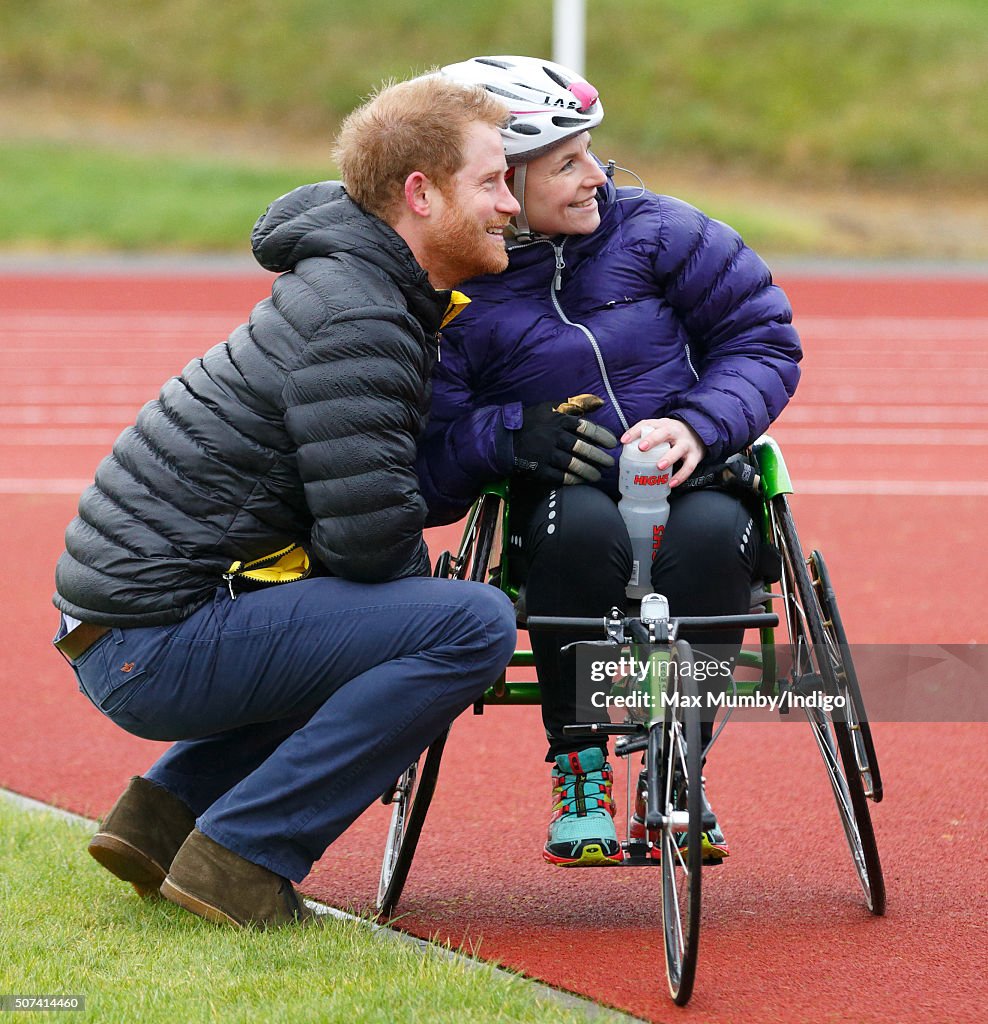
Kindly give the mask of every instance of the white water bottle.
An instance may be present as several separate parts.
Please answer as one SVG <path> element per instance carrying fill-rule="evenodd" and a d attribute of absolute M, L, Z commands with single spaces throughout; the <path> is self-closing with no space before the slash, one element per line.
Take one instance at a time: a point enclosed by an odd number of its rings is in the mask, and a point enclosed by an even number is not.
<path fill-rule="evenodd" d="M 631 540 L 633 560 L 632 571 L 626 590 L 628 598 L 640 599 L 653 590 L 651 582 L 651 568 L 653 560 L 661 545 L 669 513 L 668 497 L 670 492 L 671 466 L 659 471 L 657 464 L 671 446 L 664 442 L 644 452 L 639 449 L 639 438 L 624 445 L 619 464 L 619 488 L 622 496 L 619 502 L 619 508 Z M 644 430 L 640 439 L 645 438 L 649 430 Z"/>

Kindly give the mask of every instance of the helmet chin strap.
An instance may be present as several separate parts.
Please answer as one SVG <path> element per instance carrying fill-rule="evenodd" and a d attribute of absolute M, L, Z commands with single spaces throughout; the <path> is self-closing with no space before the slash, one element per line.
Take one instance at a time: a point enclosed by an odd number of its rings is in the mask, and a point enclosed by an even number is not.
<path fill-rule="evenodd" d="M 512 192 L 520 207 L 519 213 L 514 217 L 505 230 L 511 236 L 509 241 L 513 244 L 523 244 L 532 240 L 534 236 L 526 216 L 524 195 L 527 167 L 525 163 L 515 164 L 511 185 Z"/>

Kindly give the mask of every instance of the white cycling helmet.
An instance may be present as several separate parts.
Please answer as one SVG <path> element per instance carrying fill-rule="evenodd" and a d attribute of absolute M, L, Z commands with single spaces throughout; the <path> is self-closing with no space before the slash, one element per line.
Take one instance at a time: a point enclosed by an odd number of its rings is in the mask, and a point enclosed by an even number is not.
<path fill-rule="evenodd" d="M 509 124 L 500 131 L 504 141 L 506 161 L 510 165 L 522 164 L 533 159 L 557 144 L 598 126 L 603 118 L 603 109 L 596 89 L 578 74 L 554 62 L 521 56 L 483 56 L 443 67 L 440 72 L 465 85 L 479 85 L 506 102 L 511 112 Z"/>

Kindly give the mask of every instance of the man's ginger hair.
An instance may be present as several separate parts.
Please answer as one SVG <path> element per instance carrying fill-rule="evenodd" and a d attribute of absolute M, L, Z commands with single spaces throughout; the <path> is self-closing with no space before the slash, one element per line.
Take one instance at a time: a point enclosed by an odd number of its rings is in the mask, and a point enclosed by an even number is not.
<path fill-rule="evenodd" d="M 334 144 L 334 156 L 347 192 L 364 209 L 390 224 L 404 201 L 404 182 L 416 170 L 426 175 L 438 188 L 443 189 L 464 164 L 463 148 L 466 129 L 475 121 L 500 129 L 510 116 L 508 108 L 480 86 L 465 86 L 434 74 L 383 87 L 345 119 Z"/>

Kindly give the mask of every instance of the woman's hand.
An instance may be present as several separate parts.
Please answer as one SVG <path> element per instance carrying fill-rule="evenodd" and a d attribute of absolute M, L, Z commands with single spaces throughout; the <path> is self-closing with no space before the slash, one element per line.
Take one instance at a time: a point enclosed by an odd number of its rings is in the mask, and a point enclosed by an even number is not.
<path fill-rule="evenodd" d="M 706 454 L 706 447 L 697 434 L 683 421 L 667 418 L 641 420 L 624 433 L 620 440 L 621 444 L 625 444 L 641 436 L 644 429 L 650 431 L 647 437 L 640 445 L 640 450 L 645 451 L 664 442 L 670 442 L 671 448 L 657 461 L 657 468 L 661 470 L 677 463 L 682 463 L 670 480 L 670 486 L 675 487 L 682 483 L 689 477 Z"/>

